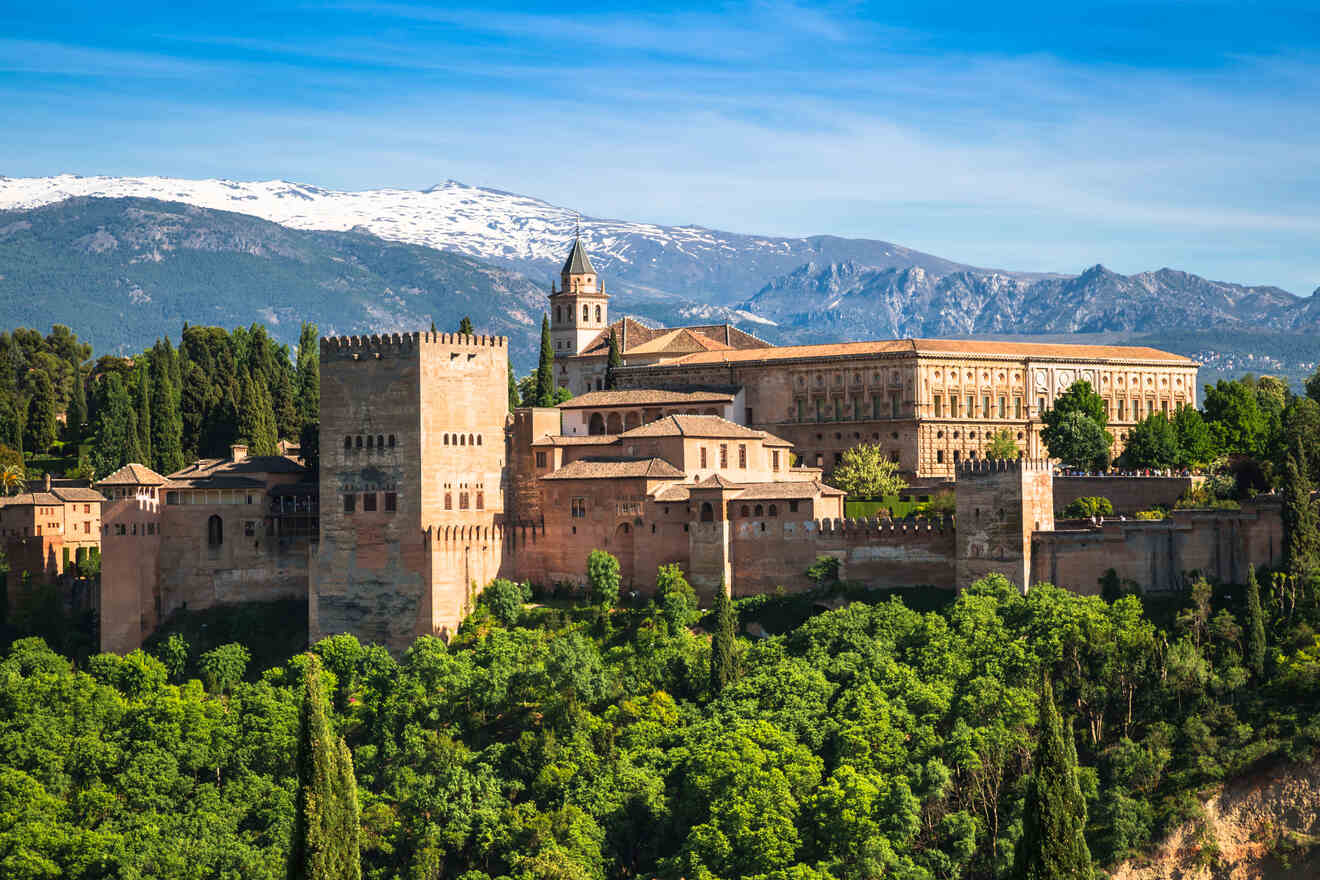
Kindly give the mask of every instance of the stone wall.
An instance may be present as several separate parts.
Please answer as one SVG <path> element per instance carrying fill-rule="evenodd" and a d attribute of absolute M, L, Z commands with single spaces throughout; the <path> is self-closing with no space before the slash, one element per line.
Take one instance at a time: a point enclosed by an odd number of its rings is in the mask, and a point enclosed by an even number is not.
<path fill-rule="evenodd" d="M 955 484 L 957 520 L 958 525 L 956 583 L 965 586 L 991 573 L 1003 574 L 1025 592 L 1031 582 L 1031 535 L 1036 531 L 1051 531 L 1054 526 L 1051 464 L 1046 461 L 1025 459 L 1010 461 L 983 461 L 960 465 Z"/>
<path fill-rule="evenodd" d="M 1180 510 L 1162 521 L 1108 520 L 1099 528 L 1033 534 L 1032 580 L 1049 582 L 1083 594 L 1099 593 L 1098 579 L 1111 568 L 1121 579 L 1133 581 L 1144 591 L 1165 591 L 1185 589 L 1190 573 L 1196 572 L 1212 580 L 1229 583 L 1244 583 L 1248 566 L 1281 564 L 1283 532 L 1278 499 L 1263 497 L 1237 511 Z"/>
<path fill-rule="evenodd" d="M 1130 516 L 1137 511 L 1161 507 L 1169 509 L 1193 486 L 1203 481 L 1203 476 L 1176 476 L 1172 477 L 1070 476 L 1056 475 L 1054 479 L 1054 502 L 1056 511 L 1061 511 L 1079 497 L 1104 497 L 1110 499 L 1116 513 Z"/>
<path fill-rule="evenodd" d="M 160 597 L 161 552 L 160 493 L 154 499 L 148 490 L 140 489 L 134 496 L 106 501 L 101 509 L 103 523 L 100 589 L 100 649 L 122 654 L 140 648 L 144 638 L 156 628 L 161 618 Z"/>

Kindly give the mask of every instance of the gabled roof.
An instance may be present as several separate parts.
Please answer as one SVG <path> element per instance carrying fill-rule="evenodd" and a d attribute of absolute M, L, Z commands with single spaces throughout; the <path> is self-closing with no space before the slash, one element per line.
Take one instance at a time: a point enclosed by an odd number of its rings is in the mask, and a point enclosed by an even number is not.
<path fill-rule="evenodd" d="M 107 500 L 102 494 L 93 489 L 84 487 L 63 487 L 55 486 L 50 490 L 53 495 L 65 502 L 99 502 Z"/>
<path fill-rule="evenodd" d="M 766 435 L 762 432 L 747 428 L 717 416 L 677 414 L 665 416 L 657 420 L 625 432 L 621 437 L 626 438 L 677 436 L 708 438 L 732 438 L 761 439 Z"/>
<path fill-rule="evenodd" d="M 11 496 L 0 497 L 0 506 L 59 506 L 62 502 L 54 494 L 43 492 L 26 492 Z"/>
<path fill-rule="evenodd" d="M 733 401 L 736 389 L 693 388 L 689 390 L 683 389 L 620 389 L 604 391 L 590 391 L 558 405 L 558 409 L 600 408 L 615 406 L 676 405 L 688 404 L 729 403 Z"/>
<path fill-rule="evenodd" d="M 718 486 L 738 490 L 731 498 L 736 501 L 787 500 L 797 500 L 827 497 L 844 496 L 844 492 L 817 480 L 734 484 L 719 477 Z M 675 503 L 689 501 L 692 489 L 715 488 L 715 478 L 710 478 L 697 484 L 678 484 L 666 486 L 657 491 L 653 497 L 656 502 Z"/>
<path fill-rule="evenodd" d="M 94 485 L 101 486 L 131 485 L 152 486 L 159 486 L 167 482 L 167 478 L 143 465 L 135 463 L 128 463 L 99 481 Z"/>
<path fill-rule="evenodd" d="M 573 461 L 552 473 L 541 478 L 546 480 L 563 479 L 598 479 L 631 478 L 683 479 L 684 473 L 663 459 L 654 457 L 641 459 L 609 459 L 597 460 L 581 459 Z"/>
<path fill-rule="evenodd" d="M 978 340 L 903 339 L 774 347 L 748 350 L 698 352 L 679 358 L 670 365 L 703 365 L 729 363 L 753 363 L 800 359 L 828 359 L 874 355 L 912 355 L 1019 358 L 1117 361 L 1142 363 L 1154 362 L 1196 366 L 1194 359 L 1148 347 L 1132 346 L 986 341 Z"/>
<path fill-rule="evenodd" d="M 585 249 L 582 245 L 580 237 L 575 237 L 572 248 L 561 271 L 561 274 L 596 274 Z"/>
<path fill-rule="evenodd" d="M 677 328 L 649 327 L 630 317 L 624 317 L 606 327 L 586 345 L 578 356 L 605 356 L 608 351 L 608 340 L 611 330 L 617 334 L 622 355 L 655 354 L 653 350 L 639 351 L 640 348 L 663 338 L 669 339 L 672 344 L 681 344 L 674 341 L 681 337 L 680 331 L 685 331 L 698 341 L 686 343 L 689 351 L 703 351 L 733 349 L 757 349 L 769 347 L 771 344 L 730 324 L 704 325 L 691 325 Z"/>
<path fill-rule="evenodd" d="M 739 485 L 716 473 L 699 482 L 694 484 L 691 488 L 698 489 L 710 489 L 714 488 L 723 489 L 734 489 L 739 488 Z"/>

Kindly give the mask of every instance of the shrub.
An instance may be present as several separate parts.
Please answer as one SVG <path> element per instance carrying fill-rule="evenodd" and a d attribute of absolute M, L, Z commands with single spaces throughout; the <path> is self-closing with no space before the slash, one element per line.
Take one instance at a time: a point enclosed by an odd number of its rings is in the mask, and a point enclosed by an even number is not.
<path fill-rule="evenodd" d="M 1068 519 L 1089 518 L 1096 516 L 1109 516 L 1114 514 L 1114 507 L 1108 498 L 1097 496 L 1085 496 L 1076 499 L 1064 508 L 1061 516 Z"/>
<path fill-rule="evenodd" d="M 606 551 L 595 549 L 589 554 L 587 567 L 588 579 L 592 603 L 614 606 L 618 603 L 621 580 L 619 563 L 616 557 Z"/>
<path fill-rule="evenodd" d="M 1165 519 L 1167 516 L 1167 511 L 1162 508 L 1153 508 L 1153 509 L 1138 511 L 1134 514 L 1134 518 L 1138 520 L 1156 521 Z"/>
<path fill-rule="evenodd" d="M 210 693 L 225 693 L 242 680 L 248 663 L 251 659 L 251 654 L 243 644 L 229 642 L 201 655 L 198 665 L 207 689 Z"/>
<path fill-rule="evenodd" d="M 517 584 L 507 579 L 497 578 L 487 585 L 479 597 L 479 602 L 487 607 L 493 616 L 505 626 L 514 626 L 522 614 L 524 601 L 530 596 L 530 586 Z"/>

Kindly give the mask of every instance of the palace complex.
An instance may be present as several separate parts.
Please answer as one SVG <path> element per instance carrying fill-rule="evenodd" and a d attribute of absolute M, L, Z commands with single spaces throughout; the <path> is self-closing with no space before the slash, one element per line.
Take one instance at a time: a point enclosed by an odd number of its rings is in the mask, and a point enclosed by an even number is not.
<path fill-rule="evenodd" d="M 1000 571 L 1023 589 L 1045 580 L 1088 593 L 1108 569 L 1151 590 L 1182 588 L 1189 570 L 1237 583 L 1249 565 L 1277 562 L 1282 547 L 1278 502 L 1266 497 L 1232 511 L 1176 511 L 1166 520 L 1055 524 L 1055 510 L 1076 494 L 1113 495 L 1121 508 L 1173 502 L 1189 485 L 1189 478 L 1107 479 L 1101 488 L 1056 475 L 1040 440 L 1041 413 L 1076 380 L 1085 379 L 1105 398 L 1116 443 L 1144 415 L 1196 403 L 1196 362 L 1148 348 L 934 340 L 906 340 L 777 347 L 728 325 L 654 329 L 627 318 L 610 323 L 605 288 L 578 240 L 549 299 L 556 378 L 577 396 L 557 408 L 506 408 L 509 355 L 504 337 L 419 333 L 326 338 L 321 343 L 320 474 L 316 483 L 291 460 L 249 459 L 237 448 L 229 461 L 205 462 L 164 478 L 134 464 L 98 484 L 113 495 L 103 514 L 102 647 L 130 650 L 172 609 L 305 594 L 311 639 L 345 631 L 401 651 L 419 634 L 450 634 L 492 577 L 581 584 L 590 550 L 604 549 L 618 558 L 626 591 L 650 593 L 658 565 L 677 563 L 702 595 L 807 589 L 806 568 L 822 554 L 839 559 L 841 576 L 875 586 L 957 586 Z M 953 489 L 956 516 L 906 522 L 849 519 L 828 474 L 845 448 L 878 442 L 924 491 Z M 985 461 L 986 437 L 1006 429 L 1016 438 L 1019 460 Z M 608 391 L 604 379 L 612 332 L 623 360 Z"/>

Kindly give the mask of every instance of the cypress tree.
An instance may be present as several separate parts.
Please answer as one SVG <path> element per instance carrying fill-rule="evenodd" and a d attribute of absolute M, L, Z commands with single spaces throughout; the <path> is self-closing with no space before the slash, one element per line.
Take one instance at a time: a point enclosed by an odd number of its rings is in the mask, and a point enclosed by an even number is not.
<path fill-rule="evenodd" d="M 140 462 L 146 464 L 153 460 L 152 447 L 151 392 L 151 373 L 145 356 L 136 371 L 136 386 L 135 390 L 137 423 L 139 445 L 142 455 Z"/>
<path fill-rule="evenodd" d="M 608 339 L 608 353 L 604 385 L 606 390 L 614 389 L 616 381 L 616 369 L 623 365 L 616 331 L 612 327 Z"/>
<path fill-rule="evenodd" d="M 297 405 L 300 419 L 303 424 L 319 421 L 319 331 L 317 325 L 312 323 L 303 323 L 298 345 L 296 366 L 297 380 Z"/>
<path fill-rule="evenodd" d="M 82 430 L 88 419 L 86 391 L 82 374 L 81 365 L 75 357 L 70 362 L 73 378 L 70 400 L 66 413 L 66 428 L 69 439 L 76 444 L 82 439 Z"/>
<path fill-rule="evenodd" d="M 18 400 L 14 395 L 0 397 L 0 443 L 13 449 L 21 455 L 24 447 L 23 440 L 23 414 L 18 405 Z"/>
<path fill-rule="evenodd" d="M 1312 499 L 1312 487 L 1305 470 L 1301 465 L 1299 457 L 1295 451 L 1289 454 L 1285 467 L 1282 516 L 1284 528 L 1284 554 L 1289 573 L 1302 578 L 1315 569 L 1320 561 L 1320 525 Z"/>
<path fill-rule="evenodd" d="M 553 406 L 555 400 L 554 367 L 553 363 L 554 359 L 548 314 L 543 314 L 540 348 L 536 387 L 536 405 L 544 407 Z"/>
<path fill-rule="evenodd" d="M 468 316 L 464 316 L 461 320 L 458 332 L 462 335 L 475 335 L 472 323 Z"/>
<path fill-rule="evenodd" d="M 1266 636 L 1259 588 L 1254 565 L 1249 565 L 1246 595 L 1246 665 L 1259 680 L 1263 674 L 1266 652 Z"/>
<path fill-rule="evenodd" d="M 275 377 L 271 387 L 271 396 L 277 434 L 280 438 L 296 438 L 303 424 L 296 399 L 292 370 L 286 358 L 281 358 L 275 367 Z"/>
<path fill-rule="evenodd" d="M 278 455 L 278 440 L 274 413 L 269 392 L 249 374 L 245 374 L 241 381 L 241 400 L 238 416 L 238 429 L 240 438 L 246 440 L 250 447 L 251 454 L 259 456 Z"/>
<path fill-rule="evenodd" d="M 1093 873 L 1091 857 L 1085 840 L 1086 808 L 1077 777 L 1076 753 L 1070 726 L 1064 725 L 1055 704 L 1051 683 L 1045 678 L 1040 697 L 1039 738 L 1033 761 L 1033 773 L 1028 782 L 1023 819 L 1023 834 L 1017 846 L 1012 876 L 1018 880 L 1091 880 Z"/>
<path fill-rule="evenodd" d="M 48 376 L 40 370 L 30 373 L 30 396 L 24 428 L 24 447 L 35 453 L 42 453 L 48 451 L 57 438 L 56 403 L 53 384 Z"/>
<path fill-rule="evenodd" d="M 511 411 L 520 405 L 517 383 L 515 372 L 511 359 L 508 359 L 508 409 Z"/>
<path fill-rule="evenodd" d="M 99 390 L 100 400 L 97 407 L 96 426 L 97 441 L 93 448 L 92 461 L 96 473 L 107 474 L 130 462 L 144 463 L 137 427 L 137 418 L 133 399 L 121 376 L 115 373 L 104 376 Z"/>
<path fill-rule="evenodd" d="M 351 756 L 343 740 L 332 733 L 326 714 L 327 708 L 321 680 L 321 664 L 315 656 L 309 654 L 304 672 L 305 684 L 301 709 L 296 763 L 298 782 L 294 831 L 287 872 L 288 880 L 358 880 L 361 876 L 359 835 L 360 823 L 356 789 Z"/>
<path fill-rule="evenodd" d="M 726 585 L 722 582 L 716 597 L 714 611 L 715 617 L 710 660 L 710 687 L 712 695 L 718 695 L 733 676 L 735 660 L 735 640 L 737 616 Z"/>
<path fill-rule="evenodd" d="M 151 467 L 161 474 L 168 475 L 183 468 L 185 462 L 182 447 L 182 421 L 178 410 L 176 394 L 168 370 L 159 368 L 152 371 L 152 444 Z"/>

